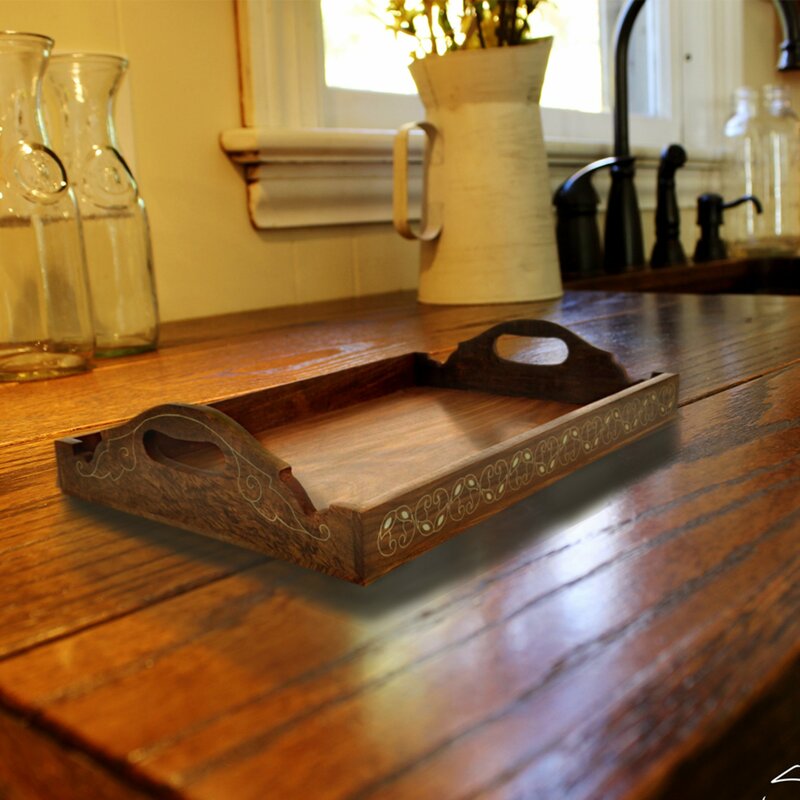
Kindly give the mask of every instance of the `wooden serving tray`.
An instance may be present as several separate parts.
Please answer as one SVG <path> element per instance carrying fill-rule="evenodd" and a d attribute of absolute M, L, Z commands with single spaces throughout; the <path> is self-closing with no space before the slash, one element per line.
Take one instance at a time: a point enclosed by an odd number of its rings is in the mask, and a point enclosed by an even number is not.
<path fill-rule="evenodd" d="M 662 374 L 634 383 L 610 353 L 597 349 L 559 325 L 538 319 L 504 322 L 460 345 L 443 365 L 425 354 L 413 353 L 295 383 L 262 390 L 208 405 L 167 404 L 154 407 L 121 426 L 55 442 L 60 486 L 68 494 L 235 543 L 363 585 L 575 469 L 654 430 L 676 414 L 678 375 Z M 501 335 L 560 339 L 569 348 L 566 360 L 558 365 L 533 365 L 502 359 L 495 346 Z"/>

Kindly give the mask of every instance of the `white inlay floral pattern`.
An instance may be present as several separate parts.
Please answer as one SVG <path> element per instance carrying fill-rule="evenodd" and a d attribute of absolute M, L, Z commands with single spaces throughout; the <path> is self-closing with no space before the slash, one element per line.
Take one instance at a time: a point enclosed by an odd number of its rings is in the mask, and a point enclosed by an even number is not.
<path fill-rule="evenodd" d="M 226 456 L 227 470 L 235 480 L 236 491 L 262 518 L 287 530 L 303 534 L 319 541 L 328 541 L 331 536 L 329 526 L 322 524 L 315 528 L 306 525 L 287 498 L 274 487 L 272 478 L 238 451 L 213 429 L 201 421 L 177 414 L 158 414 L 142 421 L 130 431 L 115 437 L 109 437 L 98 445 L 90 462 L 77 461 L 75 467 L 81 477 L 118 482 L 124 474 L 135 470 L 137 466 L 137 444 L 134 437 L 143 427 L 151 425 L 155 421 L 172 417 L 184 423 L 190 422 L 201 427 Z"/>
<path fill-rule="evenodd" d="M 607 446 L 638 432 L 672 413 L 677 401 L 675 383 L 670 383 L 633 397 L 554 433 L 545 436 L 505 458 L 500 458 L 488 464 L 479 472 L 470 472 L 456 479 L 449 488 L 439 487 L 422 495 L 415 503 L 400 505 L 385 514 L 377 535 L 377 549 L 382 556 L 390 557 L 409 546 L 417 535 L 428 537 L 440 531 L 449 521 L 458 522 L 475 513 L 481 505 L 490 505 L 527 486 L 535 479 L 543 479 L 561 468 L 570 466 L 582 455 Z"/>

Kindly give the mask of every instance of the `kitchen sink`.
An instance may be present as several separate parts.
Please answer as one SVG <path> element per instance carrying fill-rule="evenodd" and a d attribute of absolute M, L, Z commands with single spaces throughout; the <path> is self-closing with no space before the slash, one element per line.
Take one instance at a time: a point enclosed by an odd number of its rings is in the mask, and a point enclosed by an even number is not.
<path fill-rule="evenodd" d="M 721 261 L 692 265 L 652 269 L 648 267 L 642 270 L 616 275 L 606 275 L 565 282 L 565 288 L 572 289 L 633 291 L 670 293 L 714 293 L 800 295 L 800 258 L 788 257 Z"/>

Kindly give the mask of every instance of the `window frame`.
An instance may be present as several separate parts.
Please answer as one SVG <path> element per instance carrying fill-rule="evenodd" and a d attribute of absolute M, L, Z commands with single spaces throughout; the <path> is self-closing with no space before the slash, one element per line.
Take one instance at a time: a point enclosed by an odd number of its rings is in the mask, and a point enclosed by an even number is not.
<path fill-rule="evenodd" d="M 248 188 L 248 206 L 253 226 L 262 229 L 391 221 L 392 130 L 325 127 L 326 110 L 322 26 L 318 0 L 235 0 L 241 90 L 242 128 L 222 132 L 221 145 L 233 160 L 243 165 Z M 680 206 L 691 207 L 698 193 L 719 187 L 720 137 L 731 91 L 742 82 L 743 0 L 669 0 L 670 35 L 672 103 L 677 112 L 666 134 L 663 121 L 631 116 L 631 140 L 637 160 L 640 204 L 644 211 L 655 207 L 655 174 L 660 147 L 640 143 L 681 141 L 691 156 L 678 181 Z M 612 141 L 610 120 L 607 135 L 600 141 L 579 124 L 581 113 L 543 109 L 543 117 L 567 114 L 557 136 L 546 136 L 550 163 L 551 191 L 583 163 L 611 154 Z M 420 170 L 422 152 L 420 144 L 412 152 L 412 169 Z M 602 198 L 606 193 L 601 175 L 596 185 Z"/>
<path fill-rule="evenodd" d="M 326 86 L 324 76 L 324 58 L 323 54 L 321 99 L 320 127 L 396 128 L 408 121 L 423 118 L 424 109 L 416 96 L 389 94 Z M 547 141 L 596 143 L 607 139 L 613 126 L 611 112 L 589 113 L 541 106 L 541 113 L 544 136 Z M 680 3 L 663 0 L 657 3 L 651 1 L 642 8 L 637 23 L 637 29 L 647 17 L 651 30 L 668 31 L 658 43 L 658 60 L 665 59 L 672 65 L 674 58 L 673 51 L 676 37 L 671 33 L 679 27 Z M 677 141 L 680 134 L 679 119 L 670 113 L 663 116 L 643 116 L 632 113 L 629 117 L 632 139 L 645 147 L 658 147 L 659 143 Z M 663 76 L 659 70 L 652 70 L 656 87 L 658 108 L 665 108 L 670 112 L 681 105 L 681 76 Z M 321 21 L 315 18 L 312 23 L 322 31 Z"/>

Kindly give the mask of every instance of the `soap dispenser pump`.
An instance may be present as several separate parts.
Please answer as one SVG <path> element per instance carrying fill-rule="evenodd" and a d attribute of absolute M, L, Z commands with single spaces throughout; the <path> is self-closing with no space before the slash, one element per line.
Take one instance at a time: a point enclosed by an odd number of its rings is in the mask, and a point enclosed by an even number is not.
<path fill-rule="evenodd" d="M 762 205 L 758 198 L 752 195 L 745 195 L 725 204 L 721 195 L 714 193 L 707 193 L 698 196 L 697 217 L 697 222 L 701 230 L 700 238 L 697 243 L 694 255 L 694 263 L 700 263 L 727 258 L 727 246 L 720 236 L 719 228 L 723 223 L 723 211 L 740 205 L 746 202 L 752 202 L 760 215 L 763 210 Z"/>

